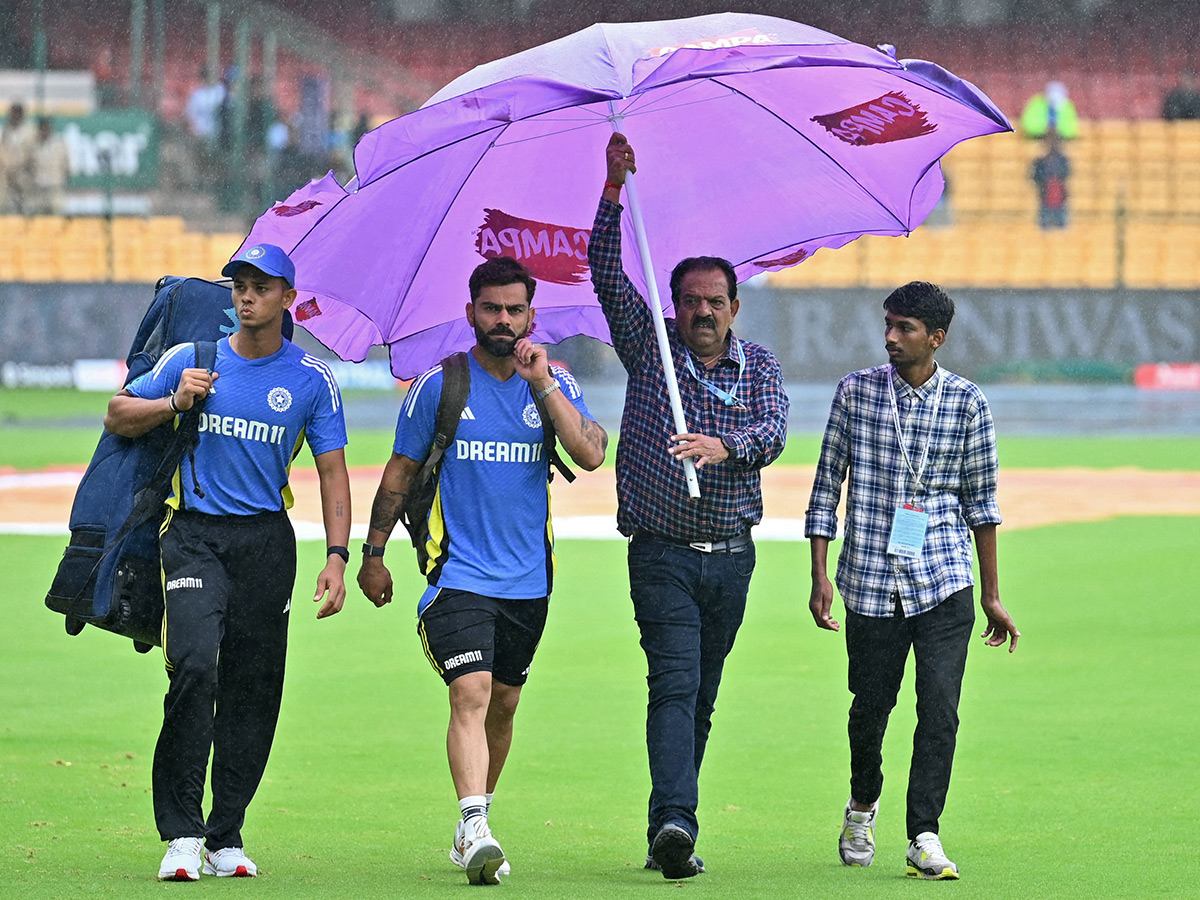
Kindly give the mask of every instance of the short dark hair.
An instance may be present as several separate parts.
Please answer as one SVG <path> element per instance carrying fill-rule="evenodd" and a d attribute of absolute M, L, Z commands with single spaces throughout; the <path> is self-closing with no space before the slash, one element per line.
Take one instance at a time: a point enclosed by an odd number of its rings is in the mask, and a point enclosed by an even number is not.
<path fill-rule="evenodd" d="M 536 282 L 528 268 L 515 259 L 503 255 L 489 259 L 475 268 L 469 279 L 469 289 L 472 302 L 478 299 L 485 286 L 502 286 L 519 283 L 524 284 L 527 290 L 527 301 L 531 306 L 536 288 Z"/>
<path fill-rule="evenodd" d="M 718 270 L 724 274 L 728 283 L 728 297 L 731 302 L 737 298 L 737 283 L 736 274 L 731 263 L 724 258 L 709 256 L 688 257 L 678 263 L 673 270 L 670 277 L 670 291 L 673 304 L 678 304 L 680 286 L 683 278 L 692 271 L 699 271 Z"/>
<path fill-rule="evenodd" d="M 896 315 L 917 319 L 923 323 L 930 334 L 939 329 L 947 333 L 955 312 L 954 302 L 940 286 L 929 282 L 919 281 L 912 281 L 894 290 L 883 302 L 884 309 Z"/>

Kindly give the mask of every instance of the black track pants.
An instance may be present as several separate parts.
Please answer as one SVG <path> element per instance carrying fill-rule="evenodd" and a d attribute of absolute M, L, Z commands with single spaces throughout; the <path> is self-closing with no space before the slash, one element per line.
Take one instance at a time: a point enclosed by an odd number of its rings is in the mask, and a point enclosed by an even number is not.
<path fill-rule="evenodd" d="M 174 513 L 164 523 L 161 544 L 166 600 L 163 641 L 169 685 L 164 704 L 164 718 L 153 761 L 153 797 L 157 827 L 163 840 L 204 836 L 210 850 L 242 845 L 240 831 L 246 810 L 260 782 L 269 755 L 279 711 L 283 686 L 290 601 L 296 570 L 295 537 L 285 512 L 246 516 L 210 516 L 193 513 Z M 202 812 L 205 772 L 212 751 L 212 807 L 206 822 Z"/>

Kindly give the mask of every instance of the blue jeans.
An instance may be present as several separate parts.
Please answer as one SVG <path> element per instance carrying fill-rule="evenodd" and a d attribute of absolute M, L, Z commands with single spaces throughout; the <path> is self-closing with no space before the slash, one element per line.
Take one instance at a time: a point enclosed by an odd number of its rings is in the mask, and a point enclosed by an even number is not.
<path fill-rule="evenodd" d="M 735 550 L 706 553 L 639 533 L 630 543 L 628 553 L 630 592 L 648 666 L 647 744 L 652 787 L 649 803 L 648 844 L 664 824 L 683 826 L 694 838 L 698 835 L 698 779 L 724 663 L 733 645 L 744 614 L 749 583 L 756 559 L 753 542 Z"/>

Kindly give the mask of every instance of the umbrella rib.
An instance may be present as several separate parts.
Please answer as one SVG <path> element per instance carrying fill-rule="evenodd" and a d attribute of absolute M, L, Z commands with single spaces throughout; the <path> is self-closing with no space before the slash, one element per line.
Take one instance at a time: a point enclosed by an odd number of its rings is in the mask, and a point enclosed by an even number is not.
<path fill-rule="evenodd" d="M 796 246 L 796 242 L 792 242 L 756 254 L 739 262 L 734 263 L 735 268 L 742 265 L 753 262 L 771 254 L 778 253 Z M 865 234 L 859 231 L 844 231 L 842 232 L 833 232 L 814 236 L 798 243 L 804 244 L 829 238 L 847 235 L 853 235 L 849 243 Z M 811 258 L 812 254 L 804 256 L 805 260 Z M 877 232 L 869 232 L 869 234 L 881 234 Z M 817 250 L 831 248 L 822 247 Z"/>
<path fill-rule="evenodd" d="M 810 145 L 814 150 L 822 155 L 831 163 L 844 173 L 851 183 L 860 189 L 862 193 L 895 220 L 898 224 L 907 234 L 911 232 L 906 223 L 892 210 L 862 185 L 845 168 L 841 163 L 817 145 L 805 134 L 786 119 L 737 88 L 717 78 L 712 78 L 711 81 L 737 94 L 775 118 L 781 123 Z"/>
<path fill-rule="evenodd" d="M 603 123 L 606 119 L 599 118 L 584 124 L 551 132 L 547 132 L 534 136 L 515 139 L 512 141 L 502 143 L 498 140 L 492 142 L 492 146 L 499 147 L 504 147 L 515 146 L 524 143 L 538 141 L 564 134 L 595 127 L 597 125 Z"/>

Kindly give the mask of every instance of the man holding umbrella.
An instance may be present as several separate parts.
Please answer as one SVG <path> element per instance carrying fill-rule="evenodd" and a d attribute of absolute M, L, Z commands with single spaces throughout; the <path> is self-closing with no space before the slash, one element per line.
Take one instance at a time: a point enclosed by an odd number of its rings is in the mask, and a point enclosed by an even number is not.
<path fill-rule="evenodd" d="M 739 308 L 733 265 L 718 257 L 691 257 L 678 263 L 669 279 L 676 317 L 665 322 L 689 432 L 674 435 L 662 360 L 658 356 L 650 309 L 621 269 L 620 198 L 627 173 L 637 171 L 633 149 L 623 135 L 614 133 L 606 148 L 607 176 L 588 247 L 591 276 L 616 350 L 629 375 L 617 457 L 618 529 L 630 539 L 628 558 L 631 596 L 648 665 L 647 743 L 652 785 L 649 808 L 647 868 L 660 869 L 667 879 L 689 878 L 705 870 L 693 852 L 697 836 L 698 779 L 723 667 L 743 617 L 755 556 L 750 530 L 762 517 L 760 470 L 778 457 L 784 446 L 789 405 L 778 360 L 767 348 L 738 339 L 730 329 Z M 691 458 L 701 477 L 702 500 L 690 500 L 681 464 Z"/>

